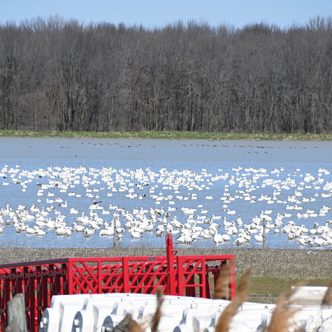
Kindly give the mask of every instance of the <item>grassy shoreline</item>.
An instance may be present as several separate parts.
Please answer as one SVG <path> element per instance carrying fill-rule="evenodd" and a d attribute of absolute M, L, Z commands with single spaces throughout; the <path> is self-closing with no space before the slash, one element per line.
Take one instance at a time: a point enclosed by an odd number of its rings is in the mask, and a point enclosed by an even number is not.
<path fill-rule="evenodd" d="M 256 140 L 261 141 L 268 140 L 311 141 L 332 141 L 332 134 L 312 134 L 294 133 L 290 134 L 284 133 L 224 133 L 198 132 L 176 131 L 150 131 L 128 132 L 107 132 L 73 131 L 40 131 L 18 130 L 0 130 L 0 137 L 40 137 L 49 138 L 53 137 L 58 138 L 128 138 L 155 139 L 194 139 L 217 140 Z"/>

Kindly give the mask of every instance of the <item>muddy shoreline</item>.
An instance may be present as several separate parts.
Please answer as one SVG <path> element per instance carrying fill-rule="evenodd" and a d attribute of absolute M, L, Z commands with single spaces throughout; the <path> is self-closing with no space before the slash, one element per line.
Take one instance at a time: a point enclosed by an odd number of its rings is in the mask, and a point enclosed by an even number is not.
<path fill-rule="evenodd" d="M 241 274 L 247 267 L 252 267 L 254 276 L 260 276 L 293 279 L 310 279 L 315 278 L 332 279 L 332 250 L 297 250 L 275 249 L 240 249 L 222 250 L 218 249 L 176 248 L 178 255 L 203 255 L 235 254 L 237 274 Z M 72 257 L 108 257 L 131 256 L 146 256 L 165 255 L 165 250 L 160 248 L 156 249 L 148 248 L 68 248 L 55 249 L 34 248 L 0 248 L 0 264 L 3 264 Z"/>

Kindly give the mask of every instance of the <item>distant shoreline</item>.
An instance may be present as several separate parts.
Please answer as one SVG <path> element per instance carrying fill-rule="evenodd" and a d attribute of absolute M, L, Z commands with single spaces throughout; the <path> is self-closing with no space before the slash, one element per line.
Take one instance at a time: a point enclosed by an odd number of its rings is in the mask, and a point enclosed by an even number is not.
<path fill-rule="evenodd" d="M 280 140 L 285 141 L 332 141 L 332 134 L 314 134 L 292 133 L 223 133 L 201 132 L 175 131 L 149 131 L 127 132 L 117 132 L 113 131 L 109 132 L 79 131 L 40 131 L 18 130 L 0 130 L 0 137 L 38 137 L 71 138 L 108 138 L 113 139 L 118 138 L 163 139 L 194 139 L 217 140 L 248 140 L 267 141 L 269 140 L 276 141 Z"/>

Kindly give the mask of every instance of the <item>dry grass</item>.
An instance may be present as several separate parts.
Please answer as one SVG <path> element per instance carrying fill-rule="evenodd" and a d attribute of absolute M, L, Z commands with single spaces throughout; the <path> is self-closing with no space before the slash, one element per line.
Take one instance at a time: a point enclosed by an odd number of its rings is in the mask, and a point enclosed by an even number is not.
<path fill-rule="evenodd" d="M 332 282 L 331 280 L 328 286 L 327 290 L 322 300 L 322 305 L 327 305 L 331 306 L 332 304 Z"/>
<path fill-rule="evenodd" d="M 124 318 L 112 331 L 117 332 L 142 332 L 146 331 L 147 324 L 144 323 L 140 324 L 136 321 L 133 319 L 131 314 L 127 314 Z M 158 327 L 162 316 L 162 313 L 161 308 L 164 301 L 163 294 L 162 296 L 162 292 L 159 288 L 156 293 L 157 303 L 156 310 L 151 320 L 150 324 L 151 328 L 151 332 L 156 332 L 158 331 Z"/>
<path fill-rule="evenodd" d="M 217 299 L 229 299 L 230 297 L 230 290 L 229 285 L 231 281 L 231 267 L 229 263 L 227 262 L 223 267 L 216 281 L 214 292 L 214 298 Z"/>
<path fill-rule="evenodd" d="M 251 274 L 251 269 L 248 269 L 244 274 L 239 280 L 236 291 L 236 296 L 231 302 L 223 311 L 218 320 L 215 330 L 217 332 L 225 332 L 229 331 L 230 324 L 232 319 L 236 314 L 238 310 L 242 303 L 246 300 L 249 283 L 249 278 Z M 219 281 L 220 283 L 224 283 L 220 280 Z"/>
<path fill-rule="evenodd" d="M 119 323 L 119 324 L 112 329 L 113 332 L 144 332 L 145 330 L 145 328 L 144 328 L 133 319 L 131 314 L 127 314 Z"/>
<path fill-rule="evenodd" d="M 142 325 L 138 324 L 135 320 L 131 318 L 130 322 L 129 320 L 128 328 L 128 332 L 144 332 L 145 330 L 145 329 Z"/>
<path fill-rule="evenodd" d="M 162 295 L 162 292 L 159 288 L 156 293 L 157 301 L 157 305 L 155 313 L 151 321 L 151 332 L 157 332 L 158 330 L 158 328 L 162 314 L 161 308 L 164 301 L 164 299 Z"/>
<path fill-rule="evenodd" d="M 304 282 L 300 282 L 295 285 L 296 286 L 288 291 L 280 295 L 277 301 L 276 306 L 271 318 L 270 323 L 267 327 L 266 332 L 287 332 L 289 327 L 290 318 L 292 318 L 299 309 L 290 306 L 293 304 L 291 298 L 296 293 L 297 289 L 296 287 L 304 286 Z"/>

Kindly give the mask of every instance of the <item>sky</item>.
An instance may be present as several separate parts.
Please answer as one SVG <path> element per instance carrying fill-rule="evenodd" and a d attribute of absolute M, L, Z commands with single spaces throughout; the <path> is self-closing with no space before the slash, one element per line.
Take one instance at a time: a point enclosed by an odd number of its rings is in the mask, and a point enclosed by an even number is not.
<path fill-rule="evenodd" d="M 325 17 L 332 16 L 332 0 L 0 0 L 0 24 L 11 22 L 19 23 L 25 20 L 40 17 L 47 19 L 51 16 L 58 15 L 65 19 L 76 19 L 83 23 L 109 22 L 115 24 L 124 23 L 128 25 L 140 24 L 148 28 L 161 27 L 181 20 L 185 22 L 192 20 L 205 22 L 212 26 L 224 24 L 238 28 L 254 23 L 265 23 L 285 28 L 295 25 L 304 25 L 312 18 L 318 16 Z"/>

